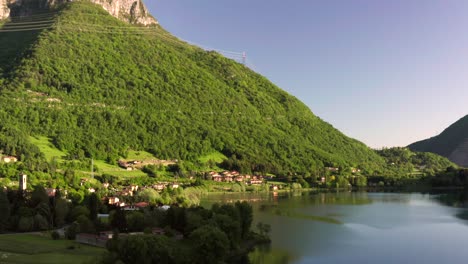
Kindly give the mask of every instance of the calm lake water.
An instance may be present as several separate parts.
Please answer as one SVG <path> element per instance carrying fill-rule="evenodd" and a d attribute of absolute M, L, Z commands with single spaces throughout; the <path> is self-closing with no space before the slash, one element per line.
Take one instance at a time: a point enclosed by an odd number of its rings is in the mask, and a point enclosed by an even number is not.
<path fill-rule="evenodd" d="M 210 195 L 202 200 L 204 207 L 216 202 L 228 202 L 238 200 L 250 200 L 254 208 L 255 221 L 270 224 L 272 228 L 271 234 L 272 244 L 270 248 L 258 249 L 250 255 L 252 264 L 263 263 L 293 263 L 297 264 L 314 263 L 378 263 L 382 264 L 399 263 L 435 263 L 468 264 L 468 194 L 458 193 L 446 194 L 396 193 L 374 193 L 360 192 L 315 194 L 306 192 L 281 193 L 276 196 L 272 194 L 238 194 Z"/>

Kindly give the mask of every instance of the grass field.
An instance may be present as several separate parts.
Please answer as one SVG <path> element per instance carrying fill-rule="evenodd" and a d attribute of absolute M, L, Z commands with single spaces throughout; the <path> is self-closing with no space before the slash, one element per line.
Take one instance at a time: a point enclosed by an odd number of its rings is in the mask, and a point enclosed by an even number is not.
<path fill-rule="evenodd" d="M 44 155 L 45 155 L 46 159 L 50 161 L 53 157 L 56 157 L 60 162 L 66 155 L 66 153 L 58 149 L 51 143 L 49 138 L 41 136 L 37 137 L 30 137 L 29 139 L 31 143 L 37 146 Z"/>
<path fill-rule="evenodd" d="M 63 159 L 66 155 L 66 153 L 58 149 L 51 143 L 49 138 L 43 136 L 31 137 L 29 139 L 32 144 L 36 145 L 45 156 L 48 161 L 55 157 L 59 161 L 63 161 Z M 94 163 L 99 170 L 99 173 L 103 174 L 106 173 L 114 175 L 120 177 L 129 177 L 146 176 L 146 174 L 139 170 L 133 171 L 128 171 L 123 169 L 116 165 L 112 165 L 100 160 L 95 160 Z M 137 159 L 154 158 L 150 153 L 143 151 L 129 151 L 129 159 Z"/>
<path fill-rule="evenodd" d="M 128 171 L 122 168 L 121 168 L 117 165 L 112 165 L 100 160 L 95 160 L 94 162 L 95 166 L 99 169 L 99 173 L 102 174 L 110 174 L 119 177 L 131 177 L 146 176 L 148 175 L 140 170 Z"/>
<path fill-rule="evenodd" d="M 214 152 L 212 153 L 199 158 L 198 160 L 203 163 L 206 163 L 211 160 L 215 162 L 216 163 L 220 163 L 228 158 L 223 154 L 219 152 Z"/>
<path fill-rule="evenodd" d="M 151 153 L 144 151 L 135 151 L 131 150 L 133 151 L 129 151 L 126 159 L 129 160 L 140 160 L 140 161 L 148 159 L 157 159 Z"/>
<path fill-rule="evenodd" d="M 53 240 L 47 235 L 17 234 L 12 235 L 0 235 L 0 263 L 4 264 L 15 264 L 19 263 L 30 264 L 75 264 L 90 263 L 101 256 L 105 251 L 104 249 L 82 245 L 69 240 Z"/>

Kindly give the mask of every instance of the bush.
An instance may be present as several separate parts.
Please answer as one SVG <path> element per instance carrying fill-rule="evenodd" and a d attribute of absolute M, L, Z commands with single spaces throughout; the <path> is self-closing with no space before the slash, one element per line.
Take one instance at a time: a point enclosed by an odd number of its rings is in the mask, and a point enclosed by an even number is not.
<path fill-rule="evenodd" d="M 301 189 L 302 187 L 300 183 L 293 183 L 292 182 L 291 187 L 293 190 Z"/>
<path fill-rule="evenodd" d="M 79 231 L 79 224 L 75 222 L 66 229 L 65 233 L 65 237 L 70 240 L 74 240 L 75 239 L 77 234 Z"/>
<path fill-rule="evenodd" d="M 152 229 L 150 227 L 146 227 L 145 229 L 144 227 L 143 233 L 146 234 L 152 234 Z"/>
<path fill-rule="evenodd" d="M 234 192 L 241 192 L 242 190 L 241 186 L 238 184 L 236 183 L 231 186 L 231 191 Z"/>
<path fill-rule="evenodd" d="M 57 231 L 53 231 L 51 234 L 51 238 L 54 240 L 56 240 L 60 239 L 60 235 Z"/>

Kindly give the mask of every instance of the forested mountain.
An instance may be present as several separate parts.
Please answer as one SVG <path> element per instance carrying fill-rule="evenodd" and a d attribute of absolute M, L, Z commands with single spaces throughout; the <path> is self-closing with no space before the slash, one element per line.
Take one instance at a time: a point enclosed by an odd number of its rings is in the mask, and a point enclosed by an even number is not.
<path fill-rule="evenodd" d="M 444 156 L 448 158 L 453 162 L 461 166 L 468 167 L 468 115 L 459 120 L 443 131 L 440 135 L 424 140 L 409 145 L 409 148 L 416 151 L 432 152 Z"/>
<path fill-rule="evenodd" d="M 369 174 L 383 166 L 385 160 L 362 143 L 348 137 L 312 113 L 307 106 L 250 69 L 215 52 L 209 52 L 180 41 L 158 25 L 144 27 L 125 23 L 110 15 L 100 6 L 84 1 L 74 1 L 48 11 L 6 21 L 0 30 L 0 147 L 4 153 L 18 156 L 22 159 L 38 159 L 41 155 L 28 139 L 30 135 L 49 137 L 56 147 L 66 152 L 71 160 L 89 157 L 114 162 L 130 149 L 149 151 L 159 158 L 195 161 L 201 156 L 221 152 L 246 171 L 253 170 L 275 173 L 308 172 L 328 166 L 359 167 Z"/>

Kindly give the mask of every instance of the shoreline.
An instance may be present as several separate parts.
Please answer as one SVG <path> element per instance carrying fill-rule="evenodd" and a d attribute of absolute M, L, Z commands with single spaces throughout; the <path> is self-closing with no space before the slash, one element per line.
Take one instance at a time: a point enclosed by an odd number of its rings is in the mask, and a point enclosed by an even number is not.
<path fill-rule="evenodd" d="M 336 189 L 336 188 L 331 189 L 319 188 L 313 188 L 291 189 L 285 190 L 265 191 L 257 192 L 251 191 L 239 192 L 229 191 L 221 192 L 223 191 L 210 192 L 206 192 L 201 196 L 208 195 L 217 195 L 224 194 L 228 195 L 247 194 L 268 194 L 277 193 L 300 192 L 313 192 L 320 193 L 343 192 L 399 192 L 403 193 L 408 192 L 419 192 L 442 191 L 459 191 L 468 190 L 468 188 L 461 186 L 434 187 L 429 187 L 425 186 L 410 188 L 402 186 L 404 187 L 366 187 L 340 188 Z"/>

